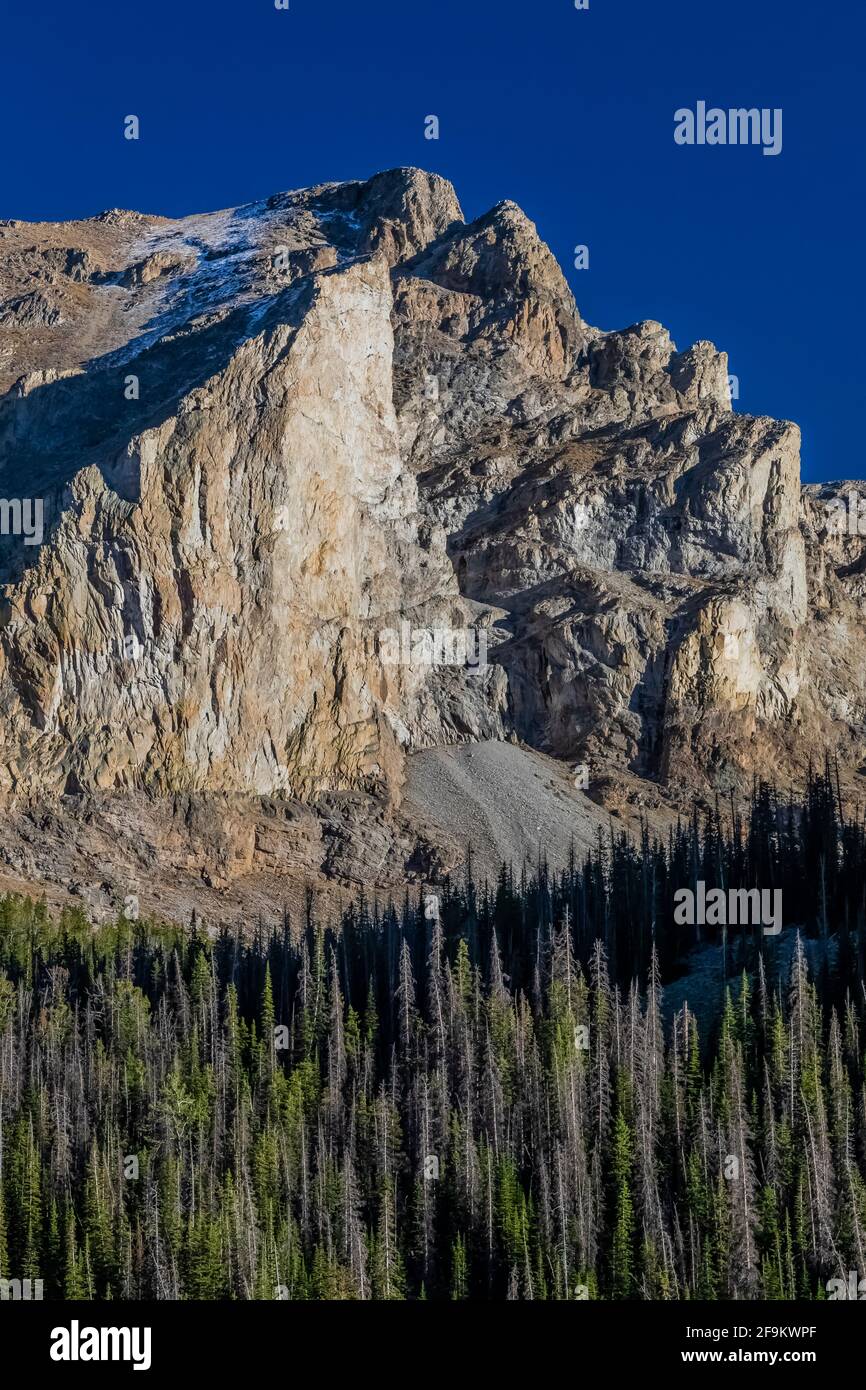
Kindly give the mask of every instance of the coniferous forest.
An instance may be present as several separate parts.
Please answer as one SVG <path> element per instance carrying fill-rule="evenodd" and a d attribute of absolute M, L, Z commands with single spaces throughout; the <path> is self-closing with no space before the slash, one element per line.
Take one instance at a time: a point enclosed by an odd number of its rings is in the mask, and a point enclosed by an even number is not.
<path fill-rule="evenodd" d="M 801 805 L 756 785 L 748 816 L 723 805 L 697 810 L 664 841 L 613 833 L 558 876 L 540 858 L 531 875 L 503 868 L 496 884 L 476 883 L 470 857 L 460 883 L 443 885 L 432 908 L 415 889 L 401 903 L 356 902 L 339 923 L 319 919 L 314 901 L 299 922 L 275 908 L 274 920 L 215 934 L 195 922 L 186 928 L 123 920 L 96 929 L 76 910 L 52 918 L 44 905 L 13 896 L 0 901 L 0 1277 L 43 1279 L 46 1299 L 477 1300 L 826 1298 L 827 1280 L 866 1267 L 866 994 L 864 988 L 866 832 L 862 816 L 840 804 L 830 772 L 812 778 Z M 674 925 L 673 892 L 700 879 L 724 886 L 782 888 L 786 926 L 780 936 Z M 668 984 L 688 985 L 691 954 L 715 945 L 722 963 L 710 1019 L 665 1003 Z"/>

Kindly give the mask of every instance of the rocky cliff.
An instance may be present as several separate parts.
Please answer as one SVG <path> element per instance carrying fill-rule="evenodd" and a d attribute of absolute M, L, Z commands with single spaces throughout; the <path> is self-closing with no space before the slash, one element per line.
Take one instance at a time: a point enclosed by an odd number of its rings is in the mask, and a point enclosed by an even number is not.
<path fill-rule="evenodd" d="M 800 489 L 797 426 L 733 412 L 725 355 L 704 341 L 680 353 L 658 322 L 605 333 L 584 323 L 558 265 L 523 212 L 507 201 L 468 225 L 448 182 L 416 170 L 394 170 L 369 180 L 284 193 L 246 207 L 174 221 L 116 210 L 76 224 L 0 223 L 0 575 L 0 794 L 8 807 L 10 872 L 58 882 L 63 825 L 95 824 L 91 859 L 134 878 L 118 847 L 116 816 L 152 858 L 217 883 L 265 871 L 345 882 L 432 878 L 448 859 L 427 751 L 477 743 L 477 809 L 483 811 L 483 750 L 516 741 L 535 764 L 508 763 L 509 777 L 534 777 L 543 758 L 589 768 L 589 784 L 556 824 L 594 831 L 596 810 L 667 812 L 693 795 L 737 789 L 756 772 L 795 784 L 826 748 L 837 754 L 844 783 L 856 786 L 866 751 L 864 549 L 857 525 L 841 527 L 828 489 Z M 189 830 L 229 814 L 239 827 L 228 854 L 213 832 Z M 426 756 L 420 797 L 412 768 Z"/>

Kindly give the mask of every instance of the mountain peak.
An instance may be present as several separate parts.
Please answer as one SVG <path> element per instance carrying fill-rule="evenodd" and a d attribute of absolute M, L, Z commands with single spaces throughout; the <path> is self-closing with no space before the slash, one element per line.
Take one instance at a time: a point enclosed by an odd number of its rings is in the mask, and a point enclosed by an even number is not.
<path fill-rule="evenodd" d="M 460 740 L 518 738 L 546 755 L 603 761 L 612 777 L 647 778 L 674 798 L 679 787 L 730 786 L 757 770 L 795 771 L 810 740 L 789 731 L 823 727 L 845 695 L 853 733 L 838 729 L 839 763 L 854 765 L 859 728 L 866 725 L 866 673 L 858 662 L 861 539 L 849 529 L 834 552 L 819 547 L 821 498 L 800 504 L 797 431 L 732 412 L 725 355 L 703 341 L 681 352 L 653 318 L 607 334 L 585 327 L 561 269 L 530 218 L 508 199 L 466 224 L 452 184 L 418 168 L 393 168 L 368 178 L 281 193 L 245 206 L 170 220 L 120 215 L 67 224 L 6 224 L 0 235 L 0 433 L 0 490 L 7 499 L 45 499 L 45 529 L 20 500 L 21 536 L 2 547 L 7 619 L 0 633 L 0 795 L 50 797 L 66 789 L 191 791 L 305 797 L 382 789 L 397 801 L 412 751 Z M 483 677 L 382 659 L 380 637 L 409 629 L 462 631 L 480 619 L 489 628 L 490 654 Z M 114 657 L 133 634 L 141 656 L 128 668 Z M 814 620 L 830 610 L 841 616 L 832 628 Z"/>

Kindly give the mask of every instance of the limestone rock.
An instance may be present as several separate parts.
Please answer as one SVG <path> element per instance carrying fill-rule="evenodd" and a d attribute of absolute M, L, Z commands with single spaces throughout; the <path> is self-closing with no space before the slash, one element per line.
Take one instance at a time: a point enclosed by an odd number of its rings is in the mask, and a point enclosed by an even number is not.
<path fill-rule="evenodd" d="M 866 580 L 866 487 L 800 488 L 797 426 L 733 412 L 726 355 L 705 341 L 680 350 L 655 320 L 606 333 L 583 321 L 564 276 L 530 220 L 508 201 L 467 225 L 450 183 L 420 170 L 390 170 L 371 179 L 280 193 L 249 206 L 175 220 L 115 211 L 79 223 L 0 226 L 0 490 L 7 501 L 41 498 L 46 519 L 42 544 L 0 535 L 0 792 L 17 821 L 16 873 L 36 863 L 28 819 L 41 804 L 52 830 L 91 799 L 118 798 L 131 824 L 145 825 L 135 798 L 184 798 L 191 817 L 213 797 L 234 799 L 225 844 L 198 839 L 193 871 L 224 887 L 263 874 L 322 882 L 392 881 L 448 859 L 418 810 L 400 811 L 408 760 L 425 749 L 518 742 L 527 754 L 592 764 L 596 802 L 618 812 L 639 805 L 655 816 L 705 791 L 744 788 L 755 774 L 800 782 L 819 749 L 838 752 L 842 781 L 855 786 L 866 754 L 866 675 L 862 661 Z M 435 654 L 471 634 L 481 659 Z M 242 799 L 295 809 L 265 822 Z"/>

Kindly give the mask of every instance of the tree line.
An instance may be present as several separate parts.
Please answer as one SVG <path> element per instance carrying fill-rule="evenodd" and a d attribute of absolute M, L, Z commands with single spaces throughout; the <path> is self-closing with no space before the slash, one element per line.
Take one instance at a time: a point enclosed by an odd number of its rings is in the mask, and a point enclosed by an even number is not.
<path fill-rule="evenodd" d="M 557 875 L 545 863 L 478 885 L 469 859 L 460 883 L 445 883 L 430 902 L 415 890 L 400 904 L 357 900 L 339 922 L 320 921 L 312 897 L 305 915 L 219 931 L 124 919 L 95 929 L 83 914 L 10 895 L 0 901 L 0 1279 L 42 1279 L 47 1299 L 805 1299 L 826 1297 L 827 1280 L 866 1270 L 866 1061 L 864 1057 L 864 822 L 846 814 L 828 768 L 796 803 L 756 784 L 749 810 L 705 805 L 663 839 L 612 833 Z M 674 924 L 673 893 L 702 877 L 721 886 L 782 887 L 790 930 L 780 939 L 704 930 L 704 940 L 724 947 L 724 981 L 704 1036 L 690 1007 L 666 1008 L 665 985 L 688 968 L 696 932 Z M 818 973 L 810 978 L 806 940 L 820 944 Z"/>

